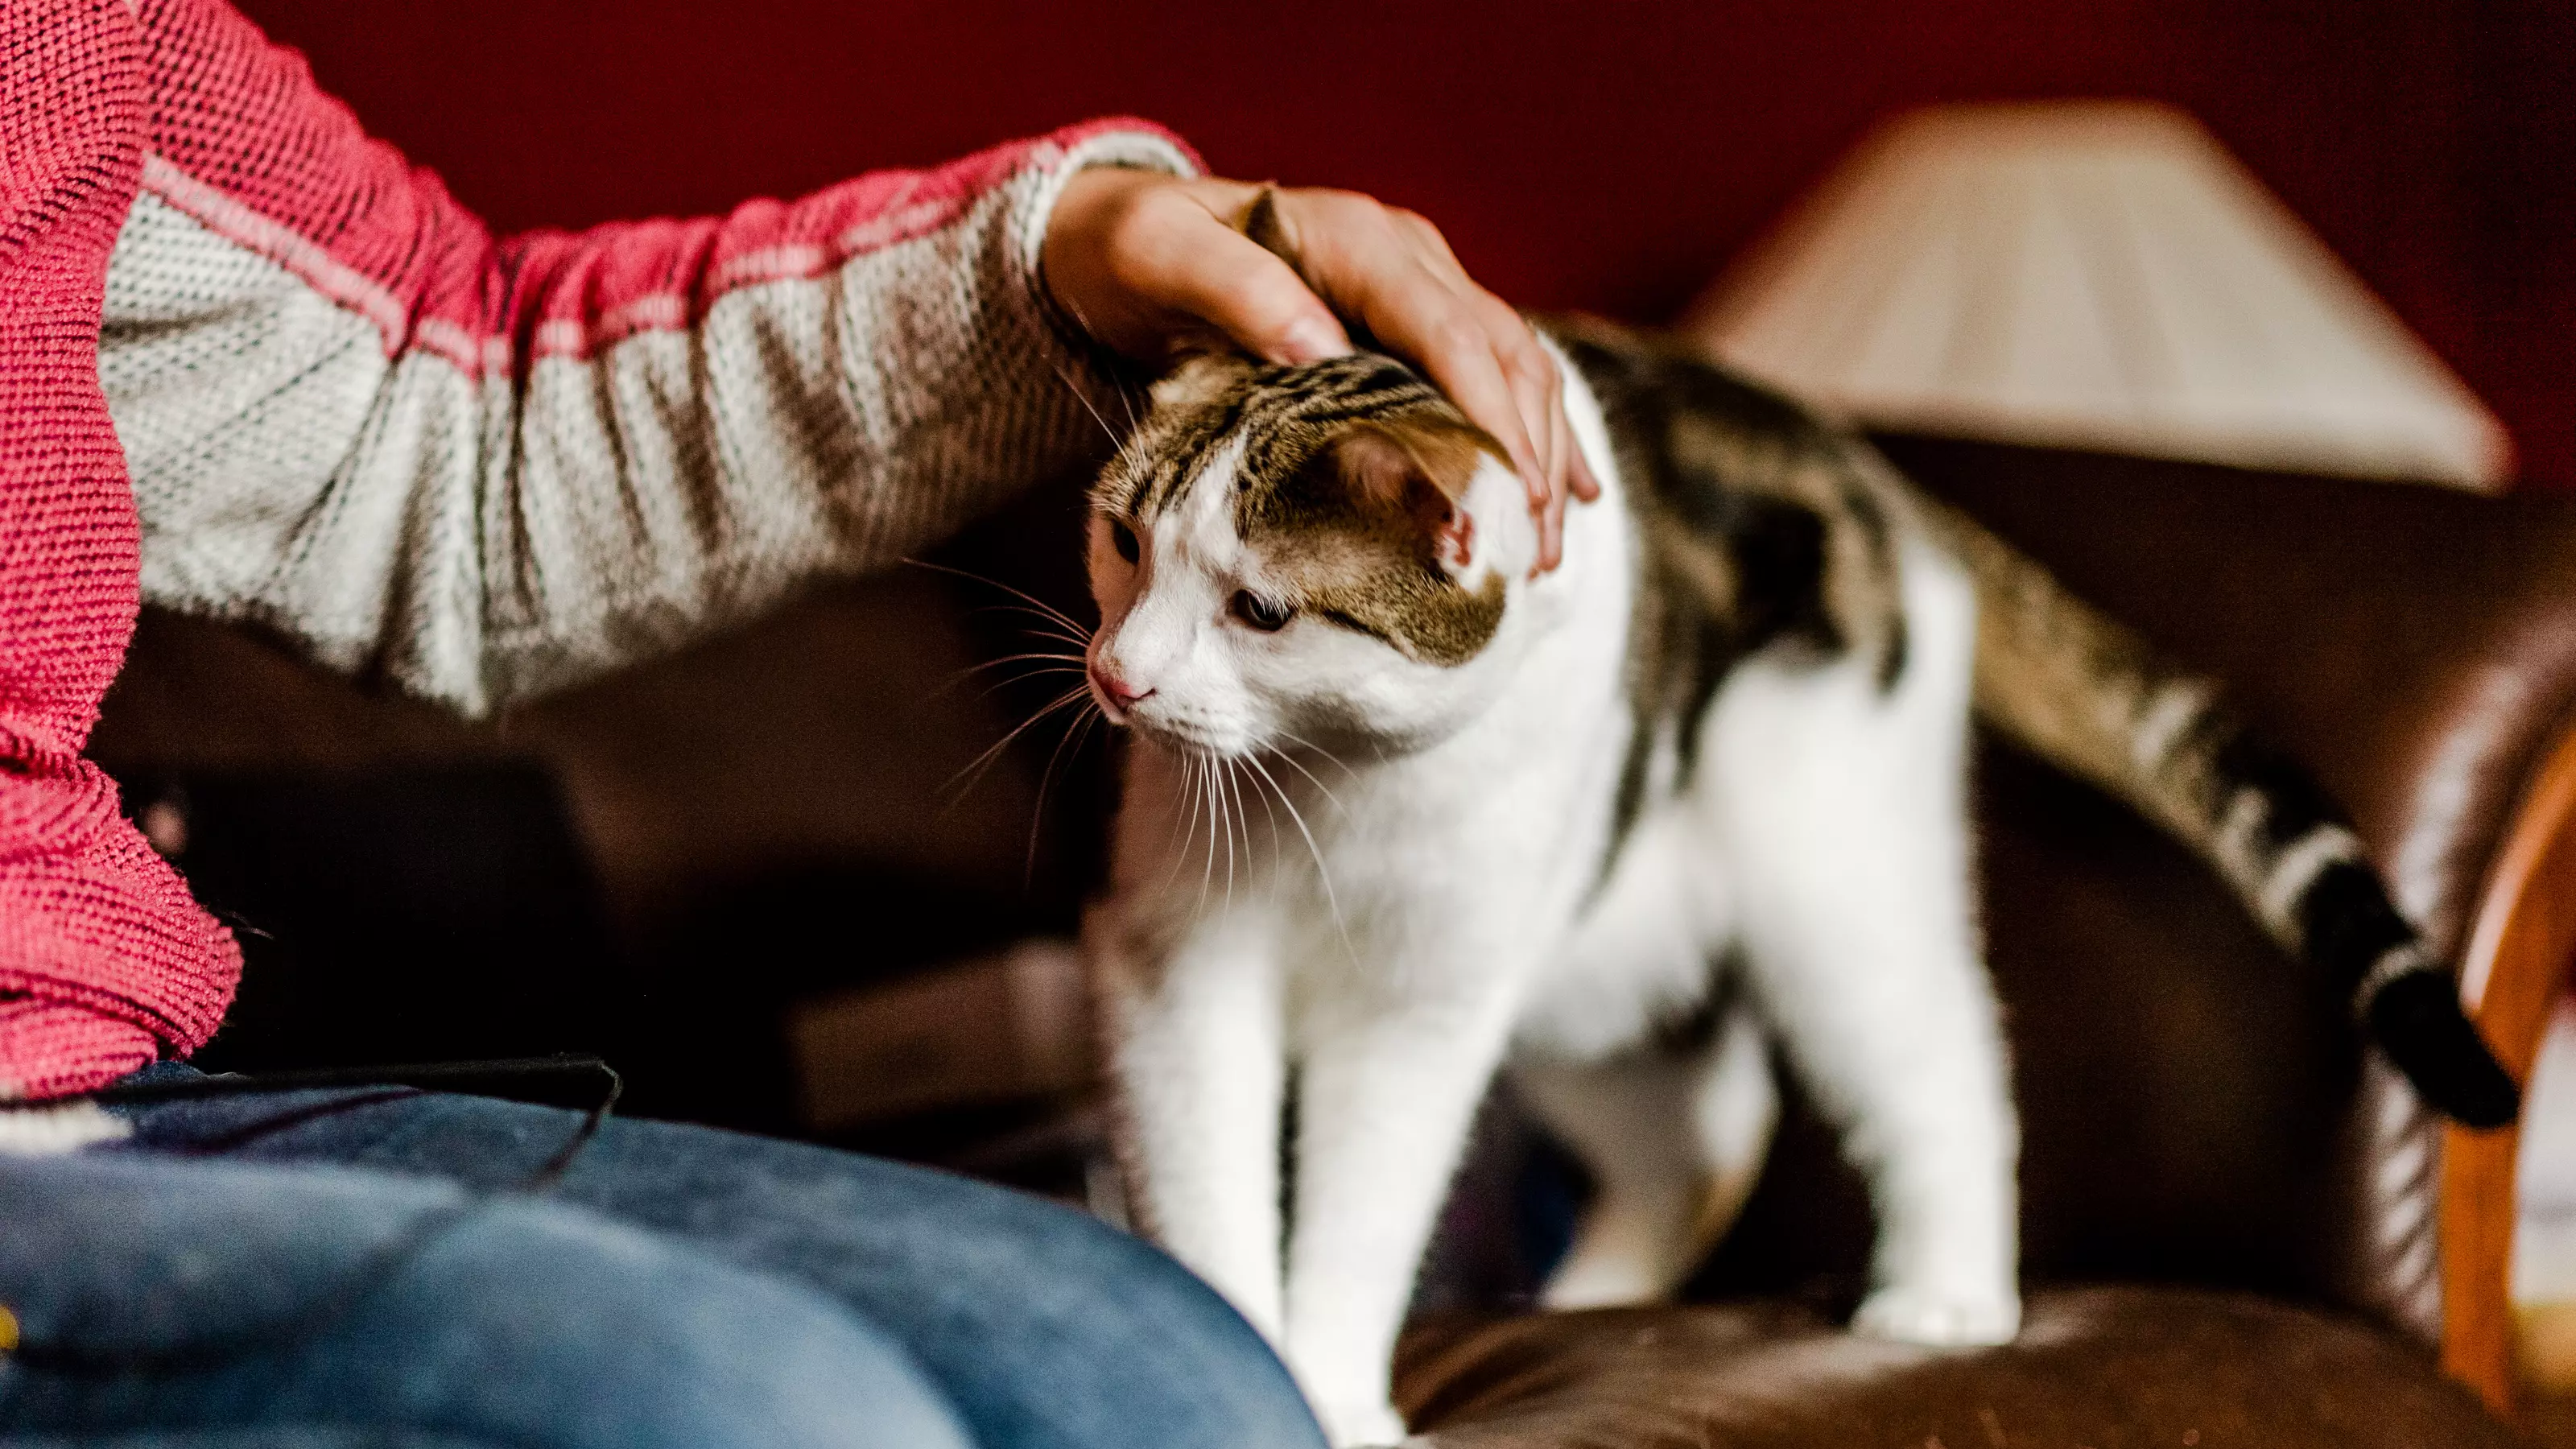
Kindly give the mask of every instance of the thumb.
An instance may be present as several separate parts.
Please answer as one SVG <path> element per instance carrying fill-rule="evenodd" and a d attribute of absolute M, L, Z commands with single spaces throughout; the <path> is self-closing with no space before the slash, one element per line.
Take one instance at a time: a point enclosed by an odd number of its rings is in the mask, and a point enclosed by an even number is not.
<path fill-rule="evenodd" d="M 1157 299 L 1167 308 L 1192 316 L 1255 356 L 1272 363 L 1295 364 L 1341 355 L 1353 349 L 1339 320 L 1292 266 L 1203 209 L 1191 208 L 1197 218 L 1165 254 L 1172 264 L 1159 270 L 1165 295 Z"/>

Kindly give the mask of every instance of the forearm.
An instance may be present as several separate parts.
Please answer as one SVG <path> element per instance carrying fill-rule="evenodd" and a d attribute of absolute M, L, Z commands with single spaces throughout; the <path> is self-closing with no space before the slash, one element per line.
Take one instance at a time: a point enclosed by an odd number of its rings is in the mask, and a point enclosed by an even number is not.
<path fill-rule="evenodd" d="M 1150 127 L 1087 127 L 924 172 L 869 175 L 794 203 L 753 203 L 720 220 L 649 222 L 499 241 L 312 87 L 299 61 L 204 0 L 150 0 L 141 17 L 154 46 L 155 150 L 111 267 L 101 370 L 143 511 L 145 596 L 165 606 L 257 621 L 293 636 L 322 661 L 476 712 L 590 676 L 765 607 L 807 580 L 882 563 L 948 530 L 1009 489 L 1075 459 L 1095 426 L 1076 390 L 1093 385 L 1088 362 L 1043 298 L 1036 264 L 1056 187 L 1092 161 L 1187 170 L 1187 152 Z"/>

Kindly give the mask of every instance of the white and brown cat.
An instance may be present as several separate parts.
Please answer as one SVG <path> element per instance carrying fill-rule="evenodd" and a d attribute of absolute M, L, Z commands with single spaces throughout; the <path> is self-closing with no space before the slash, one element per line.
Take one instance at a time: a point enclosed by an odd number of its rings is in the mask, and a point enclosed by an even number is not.
<path fill-rule="evenodd" d="M 1139 1224 L 1227 1295 L 1282 1348 L 1339 1446 L 1401 1439 L 1387 1381 L 1390 1350 L 1473 1113 L 1499 1067 L 1592 1169 L 1601 1190 L 1548 1294 L 1559 1305 L 1651 1299 L 1680 1282 L 1710 1206 L 1729 1214 L 1764 1158 L 1775 1110 L 1769 1051 L 1776 1042 L 1870 1184 L 1879 1236 L 1858 1330 L 1930 1344 L 1992 1344 L 2016 1332 L 2016 1125 L 1994 999 L 1980 956 L 1965 778 L 1971 711 L 2135 804 L 2208 857 L 2281 941 L 2347 979 L 2378 1040 L 2436 1105 L 2473 1122 L 2509 1118 L 2516 1098 L 2345 828 L 2300 774 L 2244 737 L 2207 681 L 2175 670 L 2003 545 L 1919 493 L 1862 442 L 1677 349 L 1592 326 L 1557 331 L 1571 417 L 1605 498 L 1568 516 L 1563 566 L 1537 577 L 1524 492 L 1495 445 L 1403 364 L 1369 353 L 1291 369 L 1202 357 L 1155 387 L 1150 414 L 1095 487 L 1088 562 L 1101 622 L 1086 653 L 1098 706 L 1131 733 L 1111 889 L 1086 926 L 1118 1091 L 1121 1149 Z M 1296 1092 L 1293 1190 L 1282 1223 L 1281 1122 Z"/>

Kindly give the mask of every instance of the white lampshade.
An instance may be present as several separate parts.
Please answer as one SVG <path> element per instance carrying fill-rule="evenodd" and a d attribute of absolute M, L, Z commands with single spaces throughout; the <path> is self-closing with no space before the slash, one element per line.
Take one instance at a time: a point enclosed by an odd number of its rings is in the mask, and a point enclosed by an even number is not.
<path fill-rule="evenodd" d="M 2511 442 L 2494 416 L 2322 243 L 2190 118 L 2167 107 L 2123 101 L 1941 107 L 1901 116 L 1866 142 L 1694 309 L 1685 327 L 1731 364 L 1873 427 L 2242 465 L 2499 488 L 2511 474 Z"/>

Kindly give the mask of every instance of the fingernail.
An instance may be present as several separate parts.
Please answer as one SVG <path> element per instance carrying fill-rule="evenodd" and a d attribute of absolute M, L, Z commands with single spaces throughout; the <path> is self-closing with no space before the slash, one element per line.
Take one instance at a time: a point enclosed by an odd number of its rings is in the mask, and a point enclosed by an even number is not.
<path fill-rule="evenodd" d="M 1281 348 L 1290 363 L 1308 363 L 1339 355 L 1348 348 L 1337 327 L 1309 316 L 1291 324 L 1281 338 Z"/>

